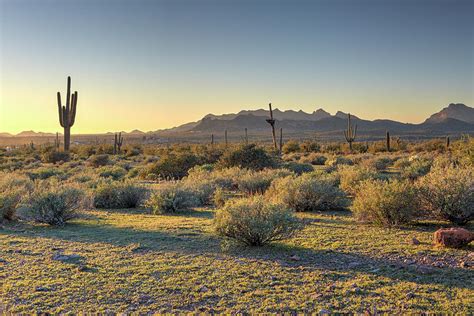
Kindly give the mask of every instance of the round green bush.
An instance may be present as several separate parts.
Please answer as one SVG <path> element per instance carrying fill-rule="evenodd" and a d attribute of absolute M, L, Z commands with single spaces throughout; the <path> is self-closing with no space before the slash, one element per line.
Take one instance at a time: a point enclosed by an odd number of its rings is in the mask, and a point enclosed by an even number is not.
<path fill-rule="evenodd" d="M 450 221 L 461 226 L 474 219 L 474 172 L 472 168 L 466 167 L 457 167 L 451 166 L 442 168 L 434 168 L 425 176 L 419 179 L 418 185 L 423 208 L 437 218 Z"/>
<path fill-rule="evenodd" d="M 413 185 L 408 181 L 393 180 L 389 182 L 381 180 L 368 180 L 361 183 L 359 186 L 353 203 L 352 210 L 357 220 L 378 225 L 387 226 L 399 225 L 409 223 L 415 217 L 418 206 L 416 196 L 416 191 Z"/>
<path fill-rule="evenodd" d="M 290 237 L 300 228 L 300 224 L 292 212 L 286 207 L 280 204 L 274 204 L 267 201 L 261 196 L 254 196 L 254 197 L 230 200 L 226 203 L 223 209 L 217 212 L 214 222 L 215 229 L 218 235 L 230 238 L 238 241 L 250 246 L 260 246 L 275 241 L 285 239 Z"/>

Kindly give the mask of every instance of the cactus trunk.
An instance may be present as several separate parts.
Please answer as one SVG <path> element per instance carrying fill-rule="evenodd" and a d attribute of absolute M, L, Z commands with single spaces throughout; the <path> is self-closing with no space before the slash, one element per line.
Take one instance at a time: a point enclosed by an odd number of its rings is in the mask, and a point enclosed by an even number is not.
<path fill-rule="evenodd" d="M 57 92 L 57 96 L 58 110 L 60 124 L 64 129 L 64 150 L 68 152 L 70 148 L 71 128 L 75 122 L 77 101 L 78 97 L 78 94 L 76 90 L 71 96 L 71 79 L 72 78 L 68 77 L 67 82 L 67 87 L 66 104 L 62 105 L 61 97 L 60 92 Z"/>
<path fill-rule="evenodd" d="M 391 151 L 390 136 L 389 132 L 387 130 L 386 135 L 386 148 L 389 153 Z"/>
<path fill-rule="evenodd" d="M 265 120 L 271 125 L 272 133 L 272 137 L 273 143 L 275 150 L 278 150 L 276 138 L 275 127 L 275 122 L 276 122 L 273 117 L 273 114 L 272 107 L 271 103 L 269 103 L 270 119 Z"/>

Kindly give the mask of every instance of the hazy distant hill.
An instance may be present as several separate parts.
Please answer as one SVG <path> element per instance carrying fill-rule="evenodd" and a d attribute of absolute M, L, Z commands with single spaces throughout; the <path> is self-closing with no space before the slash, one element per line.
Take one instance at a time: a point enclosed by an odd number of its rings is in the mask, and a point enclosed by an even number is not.
<path fill-rule="evenodd" d="M 357 124 L 359 132 L 372 132 L 388 130 L 395 132 L 407 133 L 414 132 L 438 133 L 457 132 L 474 132 L 474 119 L 471 118 L 474 109 L 462 104 L 452 104 L 438 113 L 434 114 L 422 124 L 413 124 L 403 123 L 391 120 L 381 119 L 372 121 L 361 119 L 354 115 L 351 115 L 354 124 Z M 288 132 L 307 131 L 324 132 L 339 131 L 346 128 L 348 114 L 343 112 L 339 111 L 333 116 L 321 109 L 312 113 L 306 113 L 302 111 L 281 111 L 275 108 L 274 113 L 274 117 L 277 121 L 277 127 L 282 128 Z M 256 131 L 265 130 L 269 127 L 265 120 L 269 115 L 269 111 L 261 109 L 253 111 L 242 111 L 237 114 L 213 115 L 207 115 L 200 121 L 188 126 L 188 131 L 199 132 L 210 132 L 237 131 L 246 128 L 250 131 Z"/>
<path fill-rule="evenodd" d="M 438 123 L 442 122 L 447 119 L 455 119 L 461 121 L 470 123 L 474 123 L 474 108 L 469 107 L 463 104 L 456 104 L 452 103 L 445 107 L 439 112 L 432 115 L 424 122 L 427 123 Z"/>
<path fill-rule="evenodd" d="M 374 134 L 379 135 L 386 130 L 402 134 L 412 133 L 428 135 L 454 133 L 474 133 L 474 108 L 461 104 L 450 104 L 439 112 L 432 115 L 421 124 L 409 124 L 386 119 L 370 120 L 365 120 L 351 114 L 353 123 L 357 124 L 359 133 Z M 199 121 L 187 123 L 174 128 L 145 133 L 139 130 L 134 130 L 128 133 L 121 132 L 125 135 L 143 135 L 153 133 L 165 135 L 171 135 L 179 133 L 220 133 L 226 130 L 242 132 L 246 128 L 251 132 L 268 131 L 269 126 L 265 120 L 269 117 L 269 111 L 262 109 L 256 110 L 244 110 L 240 112 L 220 115 L 208 114 Z M 340 111 L 333 115 L 321 109 L 308 113 L 301 111 L 273 109 L 277 128 L 282 128 L 288 133 L 308 132 L 339 133 L 346 128 L 348 114 Z M 25 131 L 15 135 L 7 133 L 0 133 L 0 137 L 32 137 L 39 136 L 48 137 L 55 136 L 55 134 L 30 131 Z M 110 132 L 106 134 L 114 134 Z"/>

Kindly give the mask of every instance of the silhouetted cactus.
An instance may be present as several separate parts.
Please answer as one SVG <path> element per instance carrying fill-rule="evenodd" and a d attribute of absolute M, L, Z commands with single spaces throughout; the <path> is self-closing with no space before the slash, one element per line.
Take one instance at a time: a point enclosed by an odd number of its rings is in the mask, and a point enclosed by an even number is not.
<path fill-rule="evenodd" d="M 71 95 L 71 79 L 68 75 L 67 83 L 67 87 L 66 104 L 62 106 L 60 92 L 57 92 L 57 97 L 59 117 L 60 124 L 64 129 L 64 150 L 69 152 L 70 144 L 70 132 L 71 128 L 74 124 L 76 115 L 76 110 L 78 95 L 77 90 Z"/>
<path fill-rule="evenodd" d="M 60 146 L 59 134 L 60 133 L 56 132 L 56 136 L 54 144 L 56 150 L 58 151 Z"/>
<path fill-rule="evenodd" d="M 245 130 L 245 145 L 248 145 L 248 131 L 246 127 Z"/>
<path fill-rule="evenodd" d="M 115 133 L 114 138 L 114 154 L 120 154 L 121 152 L 121 147 L 123 143 L 123 138 L 121 134 L 121 132 L 117 133 L 119 134 Z"/>
<path fill-rule="evenodd" d="M 390 136 L 389 132 L 387 130 L 386 133 L 386 148 L 389 153 L 391 151 Z"/>
<path fill-rule="evenodd" d="M 357 126 L 356 124 L 354 128 L 352 125 L 351 120 L 351 116 L 352 115 L 348 114 L 347 125 L 347 129 L 344 133 L 345 138 L 349 145 L 350 150 L 352 151 L 352 144 L 355 140 L 357 131 Z"/>
<path fill-rule="evenodd" d="M 278 149 L 277 145 L 275 129 L 275 122 L 276 122 L 273 117 L 273 115 L 272 106 L 270 102 L 269 104 L 270 118 L 265 120 L 271 125 L 272 133 L 272 137 L 275 150 L 277 150 Z"/>
<path fill-rule="evenodd" d="M 214 134 L 211 134 L 211 145 L 214 145 Z"/>
<path fill-rule="evenodd" d="M 225 145 L 227 148 L 228 144 L 228 137 L 227 130 L 225 130 Z"/>
<path fill-rule="evenodd" d="M 449 149 L 450 144 L 450 140 L 449 136 L 446 136 L 446 149 Z"/>
<path fill-rule="evenodd" d="M 283 130 L 284 129 L 280 128 L 280 132 L 279 147 L 279 151 L 280 155 L 282 153 L 283 141 Z"/>

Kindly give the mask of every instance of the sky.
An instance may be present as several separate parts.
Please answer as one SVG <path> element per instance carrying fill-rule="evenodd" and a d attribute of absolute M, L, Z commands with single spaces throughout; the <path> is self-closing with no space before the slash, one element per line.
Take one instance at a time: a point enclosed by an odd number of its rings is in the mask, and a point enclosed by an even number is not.
<path fill-rule="evenodd" d="M 57 90 L 65 97 L 67 76 L 72 76 L 72 91 L 78 90 L 77 117 L 72 133 L 96 133 L 137 129 L 148 131 L 171 127 L 198 120 L 208 113 L 220 114 L 237 112 L 244 109 L 266 108 L 270 101 L 275 108 L 313 111 L 321 107 L 333 114 L 339 110 L 367 119 L 386 118 L 406 122 L 419 123 L 452 102 L 474 106 L 474 0 L 287 0 L 240 0 L 9 0 L 0 0 L 0 132 L 17 133 L 24 130 L 51 132 L 61 131 L 58 118 L 56 96 Z"/>

